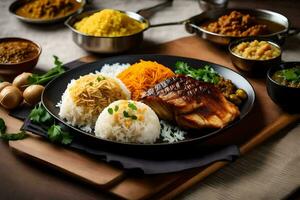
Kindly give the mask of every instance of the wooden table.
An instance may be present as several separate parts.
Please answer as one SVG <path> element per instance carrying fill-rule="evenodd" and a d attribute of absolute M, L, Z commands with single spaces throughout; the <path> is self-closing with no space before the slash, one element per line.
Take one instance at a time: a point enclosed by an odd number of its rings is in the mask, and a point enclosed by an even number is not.
<path fill-rule="evenodd" d="M 1 180 L 0 195 L 1 199 L 77 199 L 109 199 L 113 197 L 104 193 L 96 189 L 87 184 L 77 181 L 70 177 L 56 171 L 43 165 L 39 165 L 36 163 L 29 160 L 22 159 L 12 154 L 6 143 L 0 141 L 0 174 Z M 237 5 L 241 7 L 249 6 L 254 7 L 266 8 L 281 12 L 289 17 L 294 25 L 300 27 L 300 23 L 299 1 L 274 1 L 268 0 L 263 2 L 258 0 L 259 1 L 244 1 L 246 2 L 234 1 L 230 2 L 231 6 Z"/>

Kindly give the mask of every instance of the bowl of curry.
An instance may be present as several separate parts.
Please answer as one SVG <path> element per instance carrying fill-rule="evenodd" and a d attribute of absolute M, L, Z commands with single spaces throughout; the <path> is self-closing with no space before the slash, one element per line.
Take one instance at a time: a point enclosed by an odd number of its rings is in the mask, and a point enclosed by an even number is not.
<path fill-rule="evenodd" d="M 248 37 L 250 38 L 245 38 L 232 41 L 229 45 L 228 48 L 230 55 L 231 60 L 234 66 L 240 71 L 247 75 L 254 76 L 265 76 L 268 70 L 271 66 L 278 65 L 281 61 L 281 56 L 282 52 L 281 48 L 278 44 L 271 40 L 267 40 L 266 38 L 262 37 Z"/>
<path fill-rule="evenodd" d="M 267 82 L 266 82 L 268 94 L 273 101 L 285 109 L 294 111 L 299 112 L 300 110 L 299 101 L 300 103 L 300 62 L 284 62 L 279 65 L 275 65 L 270 68 L 267 74 Z"/>
<path fill-rule="evenodd" d="M 36 43 L 26 39 L 20 38 L 0 38 L 0 79 L 9 81 L 19 74 L 23 72 L 29 72 L 33 70 L 37 63 L 42 50 L 41 49 L 40 45 Z"/>
<path fill-rule="evenodd" d="M 80 13 L 83 9 L 86 3 L 86 0 L 18 0 L 10 4 L 9 11 L 19 19 L 25 22 L 31 23 L 44 24 L 54 23 L 58 22 L 63 21 L 73 14 Z"/>

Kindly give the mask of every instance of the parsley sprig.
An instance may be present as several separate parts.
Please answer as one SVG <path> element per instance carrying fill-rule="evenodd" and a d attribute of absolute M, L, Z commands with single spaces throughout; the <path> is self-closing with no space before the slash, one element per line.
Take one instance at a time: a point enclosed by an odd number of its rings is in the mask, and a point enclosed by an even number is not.
<path fill-rule="evenodd" d="M 218 83 L 220 79 L 220 75 L 210 66 L 207 65 L 203 67 L 199 68 L 194 68 L 190 67 L 187 63 L 179 61 L 175 64 L 176 69 L 175 72 L 177 74 L 183 74 L 191 77 L 197 80 L 199 80 L 210 83 L 216 84 Z"/>
<path fill-rule="evenodd" d="M 66 145 L 71 143 L 73 138 L 71 134 L 68 132 L 62 130 L 61 126 L 54 124 L 48 129 L 47 134 L 48 132 L 48 137 L 51 142 L 55 142 L 64 144 Z"/>
<path fill-rule="evenodd" d="M 282 70 L 282 75 L 285 80 L 293 82 L 300 82 L 300 66 L 296 66 L 298 67 L 295 67 L 287 69 Z"/>
<path fill-rule="evenodd" d="M 29 116 L 30 120 L 35 123 L 43 125 L 47 130 L 47 134 L 50 141 L 53 142 L 65 144 L 69 144 L 72 142 L 73 136 L 68 132 L 64 131 L 60 125 L 56 125 L 54 119 L 46 110 L 41 104 L 40 102 L 31 112 Z"/>
<path fill-rule="evenodd" d="M 56 66 L 51 69 L 46 73 L 42 75 L 34 74 L 31 75 L 28 79 L 28 83 L 29 85 L 38 84 L 43 85 L 47 83 L 51 80 L 55 78 L 65 72 L 65 69 L 63 68 L 63 64 L 59 59 L 58 57 L 54 55 L 54 65 Z"/>
<path fill-rule="evenodd" d="M 0 120 L 0 137 L 1 139 L 6 141 L 15 140 L 19 140 L 23 139 L 27 137 L 27 134 L 23 131 L 21 131 L 17 133 L 6 133 L 6 129 L 7 129 L 5 122 L 1 117 Z"/>
<path fill-rule="evenodd" d="M 48 124 L 52 122 L 53 124 L 53 118 L 46 110 L 41 104 L 40 102 L 36 107 L 35 106 L 29 115 L 30 120 L 35 123 L 43 123 Z"/>

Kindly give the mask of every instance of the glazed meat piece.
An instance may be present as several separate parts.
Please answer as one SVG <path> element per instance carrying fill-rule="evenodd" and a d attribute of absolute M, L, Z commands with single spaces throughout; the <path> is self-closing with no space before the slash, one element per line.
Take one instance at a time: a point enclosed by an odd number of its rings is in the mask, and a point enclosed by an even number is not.
<path fill-rule="evenodd" d="M 173 77 L 159 83 L 144 93 L 142 97 L 142 101 L 151 107 L 162 120 L 175 121 L 180 126 L 184 128 L 191 128 L 195 129 L 208 128 L 221 128 L 232 122 L 235 118 L 239 116 L 239 109 L 225 98 L 223 94 L 212 84 L 201 82 L 187 76 L 179 75 L 180 76 Z"/>

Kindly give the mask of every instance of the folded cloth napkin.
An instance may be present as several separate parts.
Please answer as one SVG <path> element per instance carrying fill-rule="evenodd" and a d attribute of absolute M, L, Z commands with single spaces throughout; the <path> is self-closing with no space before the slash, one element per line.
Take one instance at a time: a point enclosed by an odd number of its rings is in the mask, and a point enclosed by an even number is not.
<path fill-rule="evenodd" d="M 76 138 L 78 134 L 73 134 L 75 135 L 73 139 L 71 144 L 66 147 L 84 152 L 92 155 L 96 157 L 109 163 L 115 164 L 122 167 L 127 170 L 139 170 L 146 174 L 153 174 L 168 173 L 180 171 L 193 168 L 200 167 L 210 164 L 216 161 L 224 160 L 228 161 L 232 161 L 240 155 L 238 147 L 234 145 L 227 146 L 220 149 L 211 150 L 208 152 L 198 154 L 185 158 L 175 158 L 173 157 L 170 159 L 159 160 L 148 158 L 135 157 L 130 155 L 113 152 L 90 145 L 85 141 L 80 138 Z M 47 130 L 40 126 L 31 122 L 29 118 L 28 119 L 29 110 L 23 109 L 19 109 L 11 112 L 10 114 L 15 117 L 21 119 L 25 120 L 23 125 L 21 129 L 31 132 L 42 137 L 47 138 Z M 68 130 L 72 133 L 74 130 Z"/>

